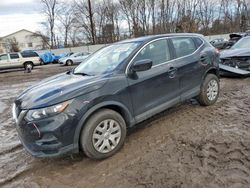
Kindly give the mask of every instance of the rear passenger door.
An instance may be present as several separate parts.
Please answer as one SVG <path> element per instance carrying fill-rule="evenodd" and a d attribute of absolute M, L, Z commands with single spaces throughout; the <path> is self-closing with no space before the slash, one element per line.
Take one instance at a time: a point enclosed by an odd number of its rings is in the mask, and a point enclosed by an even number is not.
<path fill-rule="evenodd" d="M 9 54 L 11 67 L 22 67 L 23 66 L 20 62 L 20 58 L 18 53 L 11 53 Z"/>
<path fill-rule="evenodd" d="M 203 42 L 202 40 L 198 38 L 188 37 L 172 37 L 170 40 L 174 50 L 175 55 L 175 59 L 174 64 L 178 64 L 178 74 L 180 77 L 180 87 L 181 99 L 182 101 L 193 97 L 199 94 L 200 90 L 200 87 L 205 68 L 201 62 L 200 62 L 202 57 L 201 55 Z"/>
<path fill-rule="evenodd" d="M 173 58 L 168 44 L 168 40 L 165 38 L 154 41 L 149 43 L 144 47 L 139 52 L 132 61 L 131 65 L 136 61 L 148 59 L 152 60 L 153 64 L 152 68 L 150 70 L 139 72 L 133 73 L 136 74 L 132 77 L 128 77 L 128 83 L 134 111 L 134 115 L 137 122 L 141 121 L 155 114 L 160 112 L 165 109 L 180 101 L 179 92 L 179 78 L 177 74 L 176 75 L 176 70 L 169 61 Z"/>

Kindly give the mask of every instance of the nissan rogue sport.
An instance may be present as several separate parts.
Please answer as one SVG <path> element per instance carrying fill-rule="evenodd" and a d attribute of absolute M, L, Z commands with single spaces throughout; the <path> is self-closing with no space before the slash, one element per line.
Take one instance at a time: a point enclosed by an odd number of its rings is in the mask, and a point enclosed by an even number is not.
<path fill-rule="evenodd" d="M 219 71 L 218 67 L 219 53 L 199 34 L 166 34 L 164 35 L 149 36 L 127 40 L 112 44 L 101 49 L 90 56 L 75 69 L 46 79 L 24 91 L 15 101 L 13 107 L 13 116 L 16 122 L 16 126 L 21 142 L 30 154 L 36 157 L 52 157 L 75 153 L 82 151 L 89 157 L 95 159 L 103 159 L 111 156 L 119 150 L 124 143 L 127 128 L 135 125 L 162 111 L 186 100 L 196 97 L 201 105 L 207 106 L 215 103 L 219 95 Z"/>

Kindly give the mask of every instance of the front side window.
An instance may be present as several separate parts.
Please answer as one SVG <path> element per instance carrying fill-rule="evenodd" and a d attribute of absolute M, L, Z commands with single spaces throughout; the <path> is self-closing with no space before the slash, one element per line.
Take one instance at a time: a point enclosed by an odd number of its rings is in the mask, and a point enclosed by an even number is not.
<path fill-rule="evenodd" d="M 18 59 L 19 57 L 20 56 L 16 53 L 12 53 L 14 54 L 10 54 L 10 59 Z"/>
<path fill-rule="evenodd" d="M 84 51 L 83 56 L 86 56 L 90 54 L 89 52 L 85 52 Z"/>
<path fill-rule="evenodd" d="M 94 53 L 77 67 L 75 68 L 74 73 L 75 74 L 82 74 L 93 75 L 104 74 L 110 72 L 111 72 L 131 54 L 141 43 L 142 42 L 130 42 L 126 43 L 116 43 L 103 48 Z"/>
<path fill-rule="evenodd" d="M 75 52 L 74 57 L 78 57 L 82 56 L 82 53 L 76 53 Z"/>
<path fill-rule="evenodd" d="M 176 56 L 177 58 L 192 54 L 192 53 L 196 51 L 196 47 L 194 42 L 192 38 L 182 37 L 178 37 L 176 38 L 172 38 L 171 40 L 173 44 L 176 54 Z"/>
<path fill-rule="evenodd" d="M 153 64 L 153 66 L 156 65 L 158 65 L 166 62 L 170 60 L 171 58 L 169 49 L 168 44 L 166 39 L 160 39 L 162 40 L 158 40 L 149 44 L 142 49 L 139 54 L 135 57 L 134 62 L 140 60 L 148 59 L 152 60 Z"/>
<path fill-rule="evenodd" d="M 3 54 L 5 55 L 0 55 L 0 61 L 3 60 L 8 60 L 8 58 L 7 54 Z"/>

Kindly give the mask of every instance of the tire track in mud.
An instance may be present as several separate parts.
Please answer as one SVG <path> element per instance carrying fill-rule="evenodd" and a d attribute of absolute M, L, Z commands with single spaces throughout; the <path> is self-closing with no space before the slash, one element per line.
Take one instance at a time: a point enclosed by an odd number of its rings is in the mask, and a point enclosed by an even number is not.
<path fill-rule="evenodd" d="M 238 86 L 233 89 L 229 86 L 229 80 L 222 80 L 223 85 L 221 97 L 218 102 L 214 106 L 204 107 L 188 102 L 183 105 L 172 108 L 140 124 L 131 130 L 124 147 L 118 154 L 109 159 L 102 161 L 92 161 L 86 158 L 76 157 L 75 161 L 68 158 L 45 160 L 32 159 L 21 147 L 7 152 L 0 156 L 0 162 L 2 157 L 7 157 L 11 165 L 4 165 L 5 172 L 0 178 L 3 186 L 10 187 L 22 186 L 23 187 L 29 187 L 35 183 L 36 186 L 78 187 L 172 187 L 229 187 L 235 185 L 239 185 L 242 187 L 249 185 L 249 170 L 250 166 L 249 161 L 249 124 L 250 120 L 248 115 L 249 113 L 249 86 Z M 242 118 L 234 116 L 240 113 Z"/>
<path fill-rule="evenodd" d="M 166 144 L 162 149 L 154 150 L 141 161 L 125 168 L 115 177 L 122 177 L 127 180 L 122 182 L 116 179 L 120 184 L 114 184 L 121 188 L 126 186 L 118 186 L 123 183 L 128 186 L 141 187 L 181 187 L 184 185 L 188 187 L 249 187 L 250 183 L 250 121 L 249 112 L 250 108 L 249 101 L 249 92 L 243 92 L 249 90 L 249 86 L 243 90 L 234 91 L 228 94 L 226 90 L 223 92 L 219 101 L 215 106 L 203 108 L 198 107 L 190 108 L 188 112 L 184 112 L 181 116 L 185 120 L 192 118 L 194 124 L 199 124 L 205 121 L 209 122 L 210 129 L 204 131 L 198 130 L 200 135 L 206 131 L 205 138 L 196 138 L 194 133 L 197 128 L 192 129 L 193 133 L 189 135 L 190 131 L 184 130 L 183 134 L 177 136 L 172 134 L 171 138 L 174 143 L 171 151 L 167 151 L 163 148 L 170 148 Z M 234 127 L 238 128 L 240 133 L 232 136 L 223 130 L 228 128 L 226 124 L 234 122 Z M 161 156 L 167 157 L 159 160 L 161 162 L 154 162 Z M 162 178 L 157 182 L 157 174 L 161 174 Z M 147 176 L 147 171 L 150 171 L 150 176 Z M 192 113 L 196 115 L 194 119 Z M 173 164 L 169 163 L 170 160 Z"/>

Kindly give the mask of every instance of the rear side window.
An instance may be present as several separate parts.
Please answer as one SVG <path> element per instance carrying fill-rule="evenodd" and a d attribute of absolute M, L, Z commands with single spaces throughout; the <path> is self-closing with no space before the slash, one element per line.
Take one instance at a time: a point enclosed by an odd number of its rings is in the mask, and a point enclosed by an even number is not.
<path fill-rule="evenodd" d="M 203 41 L 199 38 L 195 37 L 193 38 L 195 42 L 197 47 L 200 47 L 203 43 Z"/>
<path fill-rule="evenodd" d="M 39 56 L 36 52 L 30 51 L 23 51 L 25 52 L 21 52 L 22 57 L 26 58 L 29 57 L 38 57 Z"/>
<path fill-rule="evenodd" d="M 136 57 L 134 60 L 135 61 L 141 60 L 148 59 L 152 60 L 153 64 L 153 66 L 156 65 L 167 62 L 168 61 L 171 59 L 170 53 L 167 41 L 166 39 L 162 39 L 151 43 L 144 47 Z"/>
<path fill-rule="evenodd" d="M 3 54 L 5 55 L 0 55 L 0 61 L 3 60 L 8 60 L 8 58 L 7 54 Z"/>
<path fill-rule="evenodd" d="M 192 54 L 196 49 L 196 46 L 193 39 L 192 38 L 184 37 L 180 37 L 176 38 L 172 38 L 171 40 L 173 44 L 176 54 L 177 58 Z"/>
<path fill-rule="evenodd" d="M 10 59 L 18 59 L 19 57 L 20 56 L 16 53 L 12 53 L 14 54 L 10 54 Z"/>

